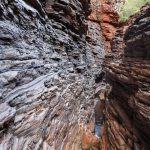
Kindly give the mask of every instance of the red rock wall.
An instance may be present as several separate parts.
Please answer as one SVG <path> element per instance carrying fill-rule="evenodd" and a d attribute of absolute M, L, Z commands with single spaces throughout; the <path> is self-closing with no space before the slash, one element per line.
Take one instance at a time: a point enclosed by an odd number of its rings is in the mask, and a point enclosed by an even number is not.
<path fill-rule="evenodd" d="M 111 42 L 112 40 L 115 36 L 116 31 L 119 25 L 118 21 L 119 17 L 119 15 L 118 14 L 123 3 L 123 1 L 119 1 L 113 0 L 112 1 L 108 0 L 102 0 L 101 3 L 101 8 L 99 16 L 99 20 L 101 21 L 101 26 L 104 38 L 105 38 L 105 49 L 108 55 L 109 51 L 111 53 L 112 46 Z"/>
<path fill-rule="evenodd" d="M 92 6 L 94 10 L 88 18 L 92 21 L 100 23 L 105 43 L 106 57 L 105 61 L 106 79 L 108 83 L 112 85 L 112 91 L 109 97 L 110 103 L 107 110 L 106 115 L 106 120 L 102 128 L 102 137 L 99 142 L 91 133 L 90 128 L 87 132 L 83 133 L 82 142 L 82 147 L 84 150 L 88 150 L 89 148 L 99 150 L 97 149 L 106 150 L 150 150 L 149 138 L 150 140 L 150 112 L 149 114 L 150 109 L 149 105 L 150 93 L 149 89 L 150 85 L 149 77 L 150 75 L 150 63 L 149 40 L 150 36 L 149 31 L 149 18 L 150 10 L 149 6 L 145 7 L 137 14 L 131 17 L 127 23 L 123 24 L 118 24 L 118 9 L 121 4 L 114 1 L 104 1 L 100 4 L 95 0 L 92 1 Z"/>
<path fill-rule="evenodd" d="M 149 138 L 150 140 L 150 109 L 149 105 L 150 93 L 149 89 L 150 85 L 150 57 L 149 53 L 150 47 L 150 36 L 149 32 L 150 30 L 149 26 L 150 8 L 149 6 L 146 10 L 144 9 L 137 15 L 133 22 L 127 30 L 125 34 L 124 40 L 125 44 L 124 57 L 115 61 L 106 61 L 106 78 L 108 82 L 113 86 L 112 91 L 109 97 L 110 103 L 107 114 L 107 120 L 105 124 L 105 135 L 103 135 L 104 141 L 102 144 L 109 150 L 132 150 L 130 149 L 137 150 L 150 150 Z"/>

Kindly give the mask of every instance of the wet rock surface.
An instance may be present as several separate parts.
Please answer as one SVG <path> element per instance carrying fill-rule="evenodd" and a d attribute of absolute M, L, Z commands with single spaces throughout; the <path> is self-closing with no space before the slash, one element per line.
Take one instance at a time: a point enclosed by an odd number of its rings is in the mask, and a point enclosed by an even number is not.
<path fill-rule="evenodd" d="M 113 86 L 112 91 L 109 97 L 110 103 L 107 114 L 107 121 L 105 124 L 105 130 L 106 134 L 102 137 L 106 139 L 103 143 L 109 150 L 113 149 L 121 150 L 125 150 L 123 149 L 130 150 L 132 149 L 137 150 L 146 150 L 150 149 L 149 138 L 150 140 L 150 118 L 149 120 L 150 115 L 149 111 L 150 111 L 149 105 L 150 93 L 150 88 L 149 90 L 150 85 L 149 80 L 150 74 L 149 69 L 150 71 L 149 48 L 148 50 L 149 44 L 149 22 L 150 8 L 142 10 L 136 17 L 133 22 L 127 30 L 124 37 L 125 43 L 124 57 L 120 60 L 106 61 L 107 81 Z"/>
<path fill-rule="evenodd" d="M 2 108 L 0 111 L 0 149 L 6 150 L 9 149 L 45 149 L 57 150 L 61 149 L 76 150 L 80 145 L 80 139 L 73 140 L 75 135 L 80 138 L 80 128 L 85 127 L 88 122 L 93 118 L 91 118 L 93 107 L 93 97 L 95 84 L 99 83 L 98 79 L 101 74 L 101 65 L 103 61 L 104 53 L 101 32 L 99 25 L 91 21 L 87 21 L 86 18 L 91 13 L 89 0 L 36 0 L 32 1 L 28 0 L 7 0 L 3 1 L 1 0 L 0 3 L 0 108 Z"/>

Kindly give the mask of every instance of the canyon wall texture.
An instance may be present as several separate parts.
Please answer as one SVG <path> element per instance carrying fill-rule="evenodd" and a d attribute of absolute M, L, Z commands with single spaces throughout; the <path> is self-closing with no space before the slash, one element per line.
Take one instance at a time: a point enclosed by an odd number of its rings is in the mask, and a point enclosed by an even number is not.
<path fill-rule="evenodd" d="M 92 119 L 92 115 L 94 103 L 94 92 L 96 84 L 99 84 L 101 76 L 101 66 L 104 57 L 104 53 L 100 25 L 87 19 L 91 11 L 89 0 L 4 0 L 0 0 L 0 150 L 6 150 L 10 149 L 17 150 L 27 149 L 62 150 L 74 150 L 81 149 L 80 136 L 82 130 L 86 128 L 86 124 Z"/>
<path fill-rule="evenodd" d="M 150 6 L 146 6 L 148 7 L 143 8 L 140 13 L 136 15 L 136 19 L 134 21 L 127 30 L 124 37 L 125 44 L 124 55 L 122 59 L 115 60 L 109 61 L 111 60 L 105 62 L 106 68 L 106 78 L 108 82 L 113 86 L 112 91 L 109 97 L 110 101 L 110 104 L 108 108 L 107 115 L 107 119 L 105 125 L 105 134 L 103 135 L 103 139 L 102 145 L 105 145 L 106 149 L 111 150 L 150 150 L 150 145 L 149 141 L 150 137 L 150 104 L 149 102 L 150 96 L 150 38 Z"/>
<path fill-rule="evenodd" d="M 150 146 L 149 142 L 150 136 L 150 105 L 149 101 L 150 97 L 150 41 L 150 7 L 148 6 L 142 9 L 140 13 L 130 22 L 126 24 L 118 24 L 118 13 L 125 0 L 91 0 L 91 5 L 89 0 L 0 0 L 0 150 L 40 150 L 90 150 L 99 150 L 101 146 L 101 150 L 149 150 Z M 106 113 L 106 119 L 102 129 L 102 137 L 99 141 L 92 132 L 94 121 L 94 104 L 96 100 L 95 91 L 100 87 L 103 76 L 102 66 L 105 66 L 106 80 L 112 87 L 112 91 L 109 97 L 109 104 Z M 104 47 L 106 51 L 106 57 L 103 65 L 103 61 L 105 56 Z M 130 24 L 125 34 L 126 27 Z"/>
<path fill-rule="evenodd" d="M 117 52 L 113 50 L 112 51 L 113 43 L 112 45 L 113 38 L 114 38 L 118 28 L 120 28 L 119 17 L 119 13 L 125 0 L 101 0 L 101 6 L 99 15 L 99 19 L 101 23 L 101 26 L 104 38 L 105 38 L 105 45 L 106 55 L 112 55 L 110 54 Z"/>

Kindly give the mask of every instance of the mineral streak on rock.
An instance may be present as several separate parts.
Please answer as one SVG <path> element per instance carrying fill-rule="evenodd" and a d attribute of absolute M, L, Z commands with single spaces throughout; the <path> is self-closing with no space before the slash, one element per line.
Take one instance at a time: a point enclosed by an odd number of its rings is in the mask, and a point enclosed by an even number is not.
<path fill-rule="evenodd" d="M 78 150 L 81 146 L 80 137 L 82 133 L 83 127 L 86 128 L 86 124 L 92 119 L 93 103 L 94 99 L 93 95 L 95 86 L 99 81 L 97 80 L 101 74 L 101 66 L 104 57 L 104 53 L 100 25 L 91 21 L 87 21 L 87 18 L 91 11 L 89 0 L 13 0 L 0 0 L 0 150 L 14 149 L 15 150 L 29 149 L 60 150 Z"/>

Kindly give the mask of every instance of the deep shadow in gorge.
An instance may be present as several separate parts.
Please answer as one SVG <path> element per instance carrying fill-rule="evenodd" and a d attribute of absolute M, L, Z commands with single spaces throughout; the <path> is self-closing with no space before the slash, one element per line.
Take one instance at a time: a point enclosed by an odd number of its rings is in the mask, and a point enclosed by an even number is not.
<path fill-rule="evenodd" d="M 150 95 L 149 82 L 150 71 L 149 54 L 150 42 L 149 25 L 150 11 L 149 6 L 145 7 L 126 24 L 119 24 L 118 19 L 118 13 L 123 1 L 110 0 L 92 0 L 90 6 L 90 0 L 0 0 L 0 150 L 16 149 L 21 150 L 27 149 L 56 150 L 100 150 L 98 149 L 107 150 L 150 150 L 149 141 L 150 137 L 149 104 Z M 98 140 L 92 132 L 94 124 L 94 106 L 97 99 L 96 94 L 97 89 L 101 89 L 102 83 L 105 85 L 104 81 L 108 83 L 113 87 L 109 97 L 110 102 L 106 112 L 106 120 L 102 127 L 102 137 Z"/>

